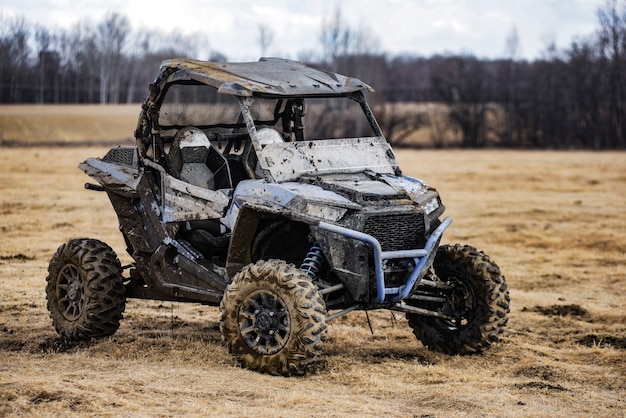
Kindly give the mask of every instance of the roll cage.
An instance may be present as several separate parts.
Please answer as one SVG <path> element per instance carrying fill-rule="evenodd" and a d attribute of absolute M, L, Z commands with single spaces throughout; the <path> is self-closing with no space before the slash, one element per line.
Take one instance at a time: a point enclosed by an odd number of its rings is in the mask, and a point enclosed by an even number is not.
<path fill-rule="evenodd" d="M 185 59 L 171 59 L 163 62 L 160 74 L 150 87 L 150 94 L 144 103 L 135 134 L 141 159 L 147 158 L 160 165 L 168 172 L 173 172 L 168 152 L 177 132 L 190 126 L 203 130 L 210 140 L 233 166 L 233 187 L 241 179 L 263 177 L 271 181 L 271 175 L 257 169 L 257 159 L 270 137 L 277 138 L 275 134 L 264 129 L 276 130 L 284 142 L 305 141 L 303 118 L 305 114 L 305 100 L 346 98 L 358 104 L 374 136 L 386 144 L 383 134 L 364 96 L 364 91 L 373 91 L 368 85 L 357 79 L 315 69 L 294 61 L 263 57 L 259 62 L 221 64 Z M 216 106 L 201 117 L 199 111 L 194 115 L 179 115 L 173 118 L 169 107 L 188 113 L 203 106 Z M 258 112 L 255 107 L 259 102 L 268 103 L 269 108 Z M 183 102 L 178 106 L 168 104 L 169 96 Z M 215 120 L 202 119 L 209 114 L 222 116 Z M 198 94 L 196 87 L 205 89 Z M 397 164 L 393 160 L 391 164 L 397 168 Z M 262 129 L 265 136 L 258 134 Z"/>

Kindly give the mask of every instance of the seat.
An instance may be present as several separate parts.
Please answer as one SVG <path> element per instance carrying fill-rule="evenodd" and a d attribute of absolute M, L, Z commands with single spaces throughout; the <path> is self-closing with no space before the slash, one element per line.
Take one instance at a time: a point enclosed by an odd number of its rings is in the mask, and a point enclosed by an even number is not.
<path fill-rule="evenodd" d="M 180 130 L 175 137 L 169 154 L 170 162 L 174 176 L 184 181 L 193 185 L 214 190 L 215 186 L 214 174 L 207 165 L 207 159 L 212 146 L 209 140 L 202 130 L 195 127 L 187 127 Z"/>
<path fill-rule="evenodd" d="M 261 145 L 265 145 L 275 143 L 285 142 L 279 132 L 275 130 L 270 128 L 265 127 L 257 130 L 257 136 L 258 140 Z"/>

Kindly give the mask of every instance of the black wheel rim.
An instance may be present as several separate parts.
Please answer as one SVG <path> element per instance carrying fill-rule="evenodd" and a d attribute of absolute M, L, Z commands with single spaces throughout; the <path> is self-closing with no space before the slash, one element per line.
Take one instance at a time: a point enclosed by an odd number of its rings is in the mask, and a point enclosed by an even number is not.
<path fill-rule="evenodd" d="M 450 332 L 454 332 L 464 328 L 469 324 L 476 314 L 476 310 L 477 304 L 475 290 L 463 276 L 458 274 L 454 277 L 448 277 L 447 280 L 453 287 L 449 294 L 442 310 L 443 313 L 453 318 L 449 320 L 445 319 L 438 319 L 439 327 Z"/>
<path fill-rule="evenodd" d="M 260 290 L 252 293 L 245 299 L 240 309 L 239 316 L 239 331 L 246 344 L 252 349 L 258 353 L 263 354 L 273 354 L 280 351 L 287 343 L 290 333 L 290 318 L 289 313 L 282 299 L 272 292 L 265 290 Z"/>
<path fill-rule="evenodd" d="M 57 280 L 57 298 L 61 314 L 69 321 L 74 321 L 80 317 L 83 311 L 84 303 L 85 299 L 83 285 L 83 280 L 79 270 L 74 264 L 67 264 L 60 270 Z"/>

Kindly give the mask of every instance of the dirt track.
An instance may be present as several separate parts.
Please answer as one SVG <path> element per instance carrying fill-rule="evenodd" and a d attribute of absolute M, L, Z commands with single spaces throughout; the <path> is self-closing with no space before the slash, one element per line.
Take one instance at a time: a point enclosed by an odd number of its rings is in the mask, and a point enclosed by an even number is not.
<path fill-rule="evenodd" d="M 469 243 L 487 252 L 501 267 L 511 288 L 512 316 L 502 343 L 480 356 L 452 357 L 428 351 L 414 338 L 402 315 L 379 312 L 370 313 L 372 336 L 363 313 L 354 313 L 331 324 L 326 348 L 328 363 L 326 369 L 306 378 L 287 379 L 261 375 L 237 367 L 222 344 L 218 328 L 216 307 L 130 300 L 120 330 L 111 338 L 70 346 L 60 343 L 47 316 L 44 288 L 48 259 L 60 243 L 79 235 L 99 238 L 114 247 L 124 263 L 129 262 L 113 211 L 104 194 L 84 190 L 81 185 L 89 179 L 75 167 L 87 157 L 104 155 L 105 148 L 0 148 L 0 415 L 105 416 L 399 416 L 436 417 L 459 416 L 561 416 L 566 417 L 624 416 L 626 395 L 626 266 L 626 153 L 478 151 L 398 151 L 404 173 L 423 178 L 439 190 L 454 221 L 443 241 Z"/>

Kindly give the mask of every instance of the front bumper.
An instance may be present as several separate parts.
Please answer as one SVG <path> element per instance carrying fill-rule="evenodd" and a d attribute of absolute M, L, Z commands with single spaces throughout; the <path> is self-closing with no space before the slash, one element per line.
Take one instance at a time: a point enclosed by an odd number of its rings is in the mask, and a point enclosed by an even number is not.
<path fill-rule="evenodd" d="M 371 235 L 321 221 L 318 226 L 322 230 L 337 234 L 360 241 L 372 249 L 374 257 L 374 263 L 376 286 L 376 302 L 381 304 L 397 302 L 407 298 L 417 282 L 423 278 L 433 260 L 443 233 L 452 222 L 452 218 L 447 217 L 442 222 L 431 234 L 425 243 L 424 248 L 418 249 L 387 251 L 383 251 L 380 242 Z M 414 259 L 415 266 L 404 285 L 397 287 L 386 287 L 384 271 L 385 262 L 392 259 Z"/>

